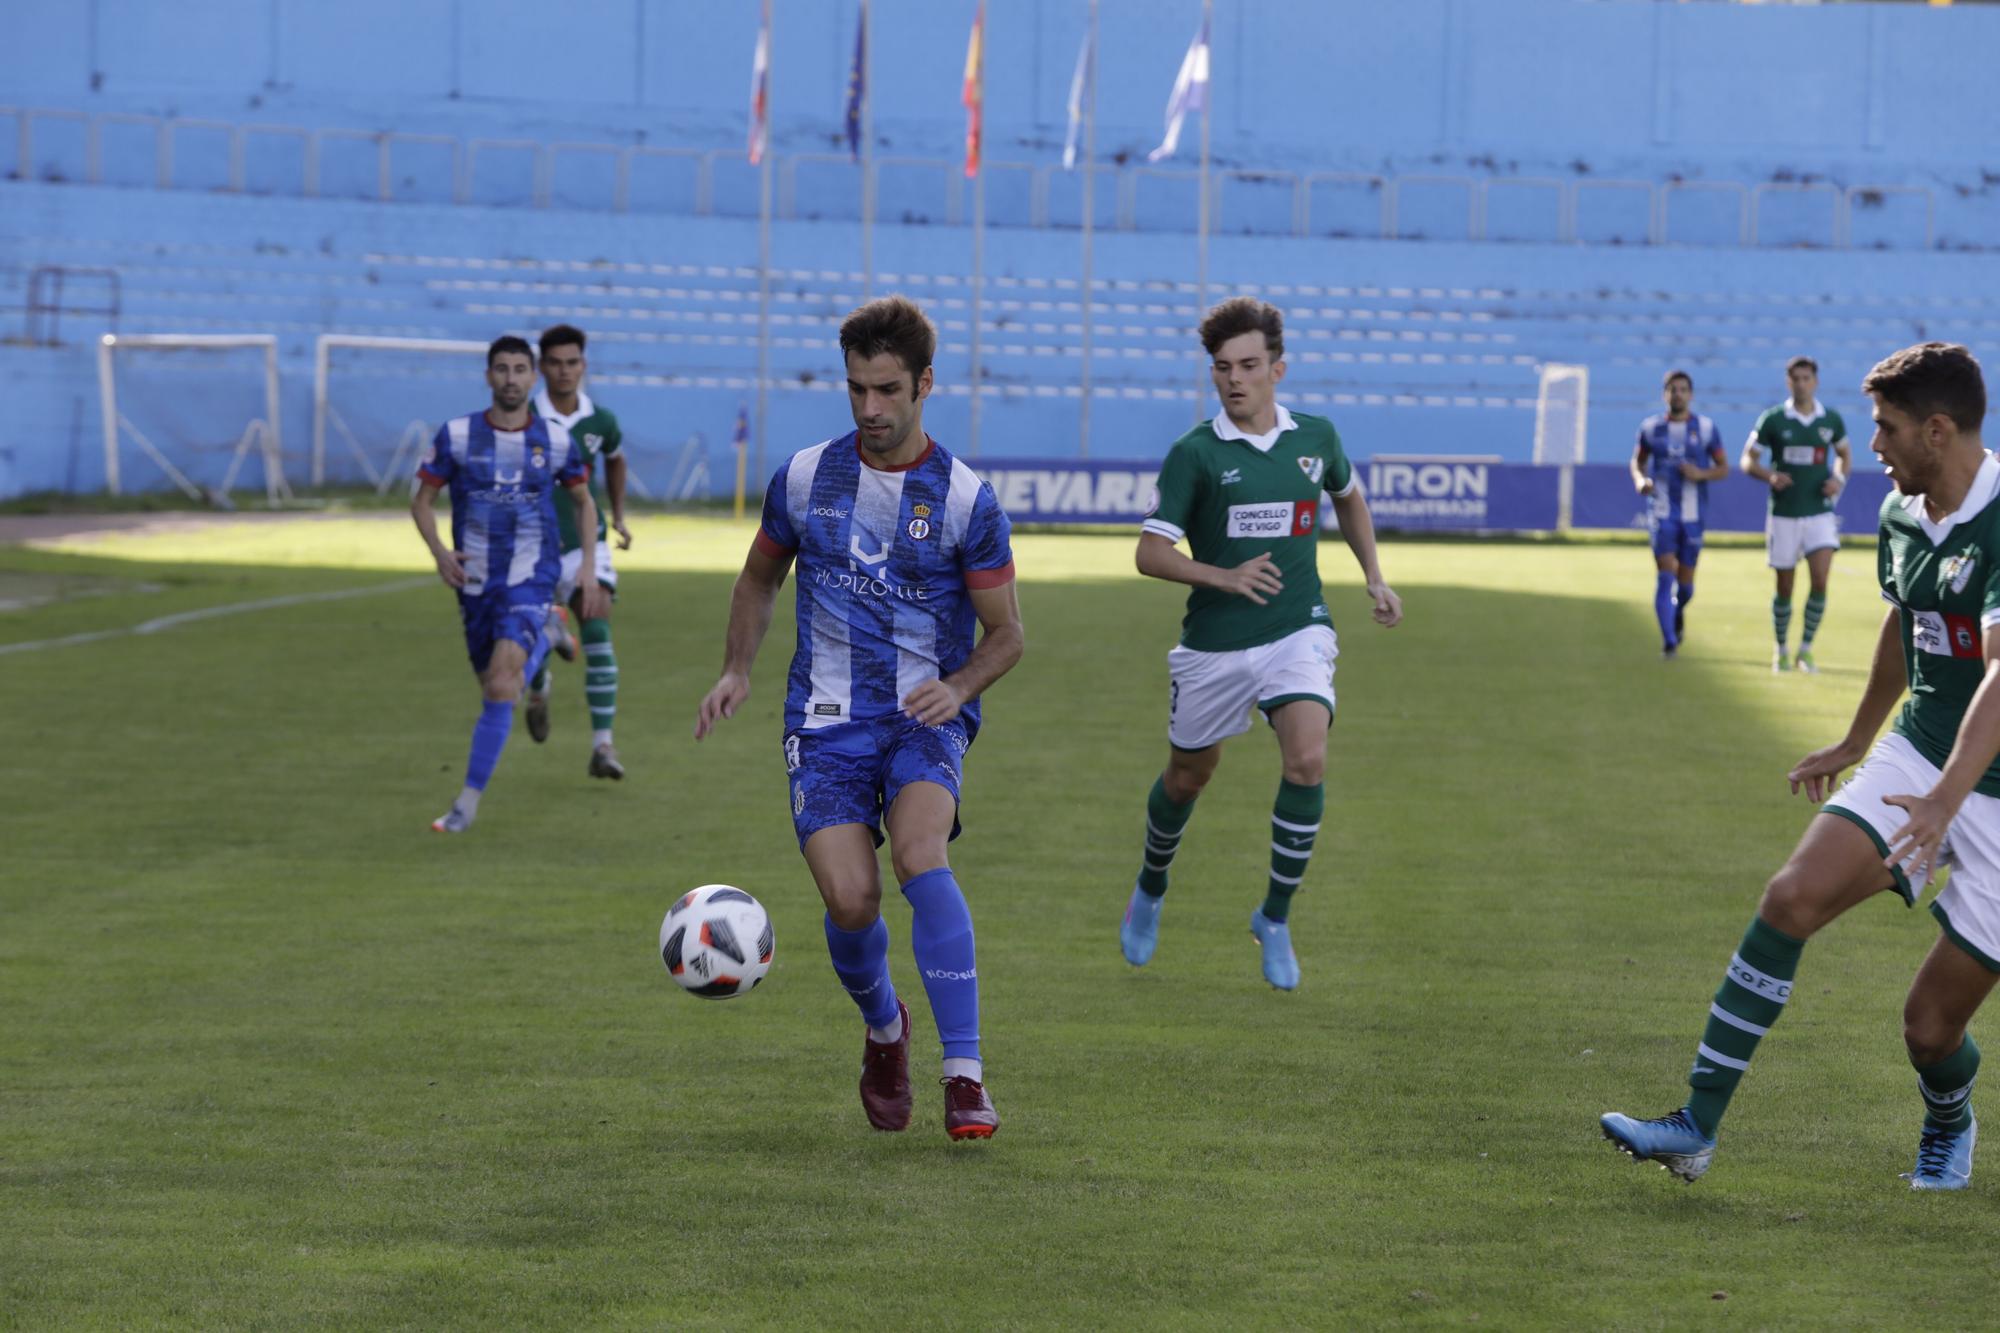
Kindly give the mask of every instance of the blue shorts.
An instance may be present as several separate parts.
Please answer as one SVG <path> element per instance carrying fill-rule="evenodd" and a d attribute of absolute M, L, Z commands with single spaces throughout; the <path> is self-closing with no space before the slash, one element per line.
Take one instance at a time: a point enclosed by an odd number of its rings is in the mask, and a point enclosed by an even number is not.
<path fill-rule="evenodd" d="M 1682 568 L 1693 568 L 1702 548 L 1704 525 L 1698 521 L 1687 521 L 1669 517 L 1650 516 L 1651 548 L 1654 555 L 1674 555 Z"/>
<path fill-rule="evenodd" d="M 458 594 L 468 654 L 475 672 L 483 674 L 489 665 L 496 644 L 515 641 L 531 657 L 551 608 L 553 588 L 540 582 L 503 587 L 490 587 L 480 594 Z"/>
<path fill-rule="evenodd" d="M 962 718 L 934 727 L 920 724 L 899 713 L 889 717 L 788 734 L 784 743 L 795 832 L 801 848 L 816 831 L 842 824 L 857 823 L 868 827 L 878 848 L 883 842 L 882 819 L 906 784 L 928 780 L 948 789 L 956 802 L 960 794 L 963 755 L 971 740 Z M 961 830 L 955 813 L 950 838 L 956 838 Z"/>

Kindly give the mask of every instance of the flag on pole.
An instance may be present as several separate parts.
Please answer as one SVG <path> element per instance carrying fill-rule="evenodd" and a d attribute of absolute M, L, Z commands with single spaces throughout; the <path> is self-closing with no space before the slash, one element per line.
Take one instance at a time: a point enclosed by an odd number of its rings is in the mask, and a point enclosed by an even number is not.
<path fill-rule="evenodd" d="M 740 405 L 733 438 L 733 444 L 736 449 L 741 450 L 747 448 L 750 440 L 750 429 L 748 405 L 745 403 Z"/>
<path fill-rule="evenodd" d="M 863 100 L 866 96 L 865 79 L 865 46 L 867 27 L 867 0 L 862 0 L 857 17 L 857 33 L 847 89 L 845 108 L 845 131 L 852 159 L 858 162 L 860 154 Z"/>
<path fill-rule="evenodd" d="M 768 22 L 760 26 L 753 62 L 748 149 L 749 162 L 753 165 L 760 164 L 768 145 L 769 131 L 769 89 L 768 85 L 770 32 Z"/>
<path fill-rule="evenodd" d="M 750 437 L 749 406 L 745 403 L 740 405 L 733 441 L 736 458 L 736 473 L 733 512 L 736 519 L 740 520 L 744 517 L 746 504 L 746 479 Z"/>
<path fill-rule="evenodd" d="M 1200 30 L 1184 55 L 1166 110 L 1164 138 L 1160 146 L 1148 154 L 1148 161 L 1157 161 L 1175 154 L 1184 118 L 1189 111 L 1205 109 L 1210 78 L 1210 53 L 1208 20 L 1205 15 Z"/>
<path fill-rule="evenodd" d="M 968 44 L 962 94 L 962 100 L 967 112 L 966 151 L 964 173 L 968 178 L 978 174 L 981 162 L 983 102 L 983 32 L 984 0 L 979 0 Z"/>
<path fill-rule="evenodd" d="M 1086 101 L 1094 96 L 1093 32 L 1087 29 L 1080 47 L 1067 103 L 1068 125 L 1063 161 L 1065 170 L 1074 169 Z"/>

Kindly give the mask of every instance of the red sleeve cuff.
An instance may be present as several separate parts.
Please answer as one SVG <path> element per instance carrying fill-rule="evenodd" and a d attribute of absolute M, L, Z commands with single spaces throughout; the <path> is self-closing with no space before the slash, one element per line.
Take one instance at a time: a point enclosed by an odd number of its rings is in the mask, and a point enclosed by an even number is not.
<path fill-rule="evenodd" d="M 417 475 L 422 481 L 442 489 L 449 485 L 445 479 L 424 468 L 419 468 Z"/>
<path fill-rule="evenodd" d="M 788 558 L 796 553 L 796 547 L 788 547 L 779 543 L 760 527 L 753 540 L 753 549 L 769 558 L 778 559 Z"/>
<path fill-rule="evenodd" d="M 1015 577 L 1015 564 L 1010 560 L 1006 565 L 990 569 L 967 570 L 964 577 L 965 587 L 974 590 L 983 590 L 1002 586 L 1012 581 Z"/>

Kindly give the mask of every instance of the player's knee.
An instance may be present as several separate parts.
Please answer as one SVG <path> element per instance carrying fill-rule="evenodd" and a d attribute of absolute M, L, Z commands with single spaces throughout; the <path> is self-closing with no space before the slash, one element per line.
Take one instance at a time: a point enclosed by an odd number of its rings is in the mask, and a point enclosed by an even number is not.
<path fill-rule="evenodd" d="M 1963 1029 L 1919 997 L 1912 995 L 1906 1003 L 1904 1014 L 1904 1041 L 1913 1066 L 1924 1067 L 1938 1063 L 1948 1058 L 1958 1049 L 1964 1038 Z"/>
<path fill-rule="evenodd" d="M 1170 764 L 1162 775 L 1162 784 L 1169 800 L 1178 805 L 1187 803 L 1197 798 L 1211 777 L 1213 769 Z"/>
<path fill-rule="evenodd" d="M 1319 785 L 1323 781 L 1324 765 L 1324 756 L 1317 754 L 1284 759 L 1281 770 L 1284 780 L 1294 785 L 1305 786 Z"/>
<path fill-rule="evenodd" d="M 846 931 L 856 931 L 868 928 L 880 914 L 880 885 L 856 880 L 838 882 L 822 887 L 822 895 L 827 913 L 837 927 Z"/>
<path fill-rule="evenodd" d="M 1807 939 L 1829 920 L 1827 886 L 1814 883 L 1794 865 L 1789 863 L 1768 880 L 1757 913 L 1767 924 L 1796 939 Z"/>
<path fill-rule="evenodd" d="M 921 838 L 905 844 L 892 841 L 891 853 L 892 869 L 899 883 L 907 883 L 919 875 L 948 865 L 945 840 L 934 838 Z"/>
<path fill-rule="evenodd" d="M 520 672 L 516 671 L 490 675 L 482 681 L 482 695 L 487 702 L 511 703 L 517 701 L 523 689 Z"/>

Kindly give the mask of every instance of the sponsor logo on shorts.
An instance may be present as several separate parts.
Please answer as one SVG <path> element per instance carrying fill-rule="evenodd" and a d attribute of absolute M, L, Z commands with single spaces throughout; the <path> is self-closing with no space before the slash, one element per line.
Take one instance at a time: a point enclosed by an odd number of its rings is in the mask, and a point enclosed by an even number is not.
<path fill-rule="evenodd" d="M 790 736 L 785 739 L 784 744 L 785 759 L 788 772 L 796 772 L 801 765 L 800 738 L 796 736 Z"/>
<path fill-rule="evenodd" d="M 793 806 L 795 816 L 803 814 L 805 801 L 805 794 L 802 782 L 793 783 Z"/>
<path fill-rule="evenodd" d="M 814 703 L 813 712 L 815 716 L 841 716 L 844 706 L 835 702 Z"/>
<path fill-rule="evenodd" d="M 1231 505 L 1227 510 L 1226 535 L 1231 538 L 1258 538 L 1296 536 L 1310 533 L 1317 518 L 1317 504 L 1312 501 L 1282 501 L 1257 504 Z"/>

